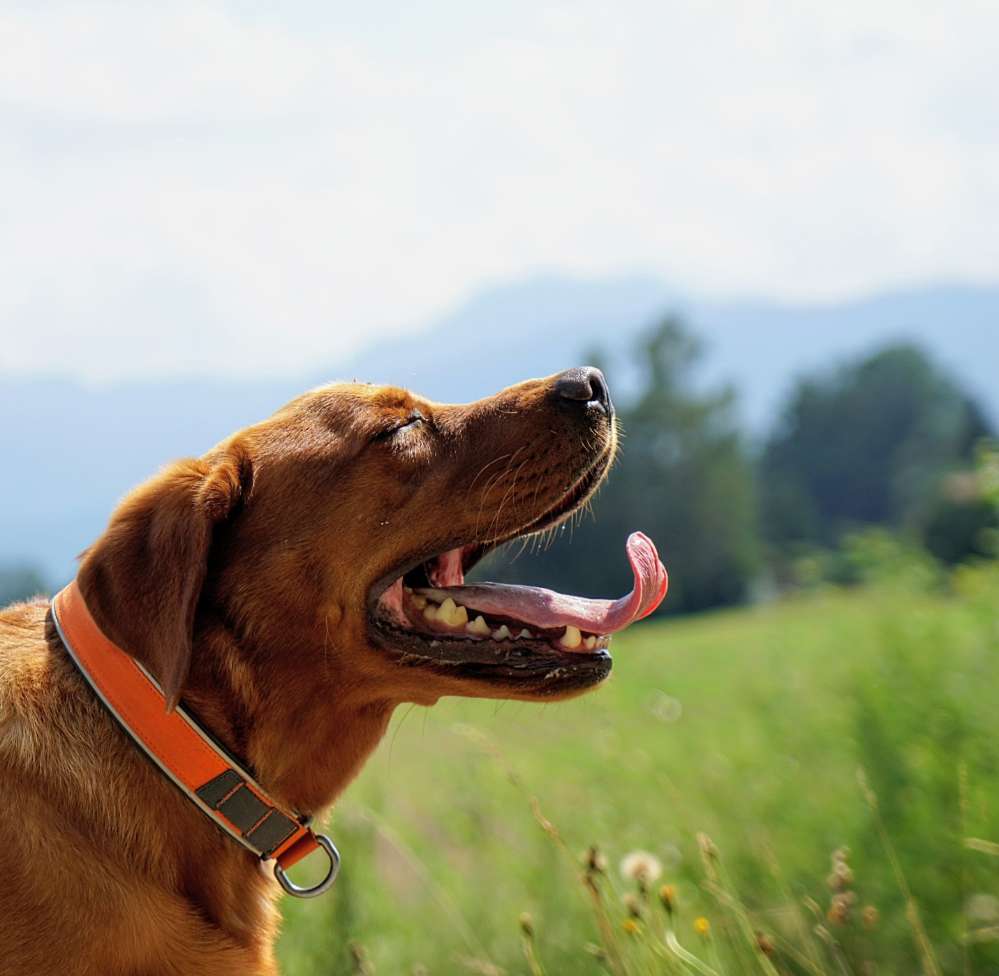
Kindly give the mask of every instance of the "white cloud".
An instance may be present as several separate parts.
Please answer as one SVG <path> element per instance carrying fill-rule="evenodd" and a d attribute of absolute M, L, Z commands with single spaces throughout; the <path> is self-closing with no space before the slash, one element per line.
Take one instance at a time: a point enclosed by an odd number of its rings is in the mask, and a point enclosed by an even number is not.
<path fill-rule="evenodd" d="M 9 4 L 0 15 L 0 250 L 5 256 L 0 301 L 0 368 L 69 370 L 93 377 L 192 370 L 256 372 L 313 368 L 380 334 L 418 323 L 483 282 L 549 268 L 596 274 L 641 267 L 698 290 L 761 292 L 784 297 L 828 297 L 914 278 L 995 278 L 999 251 L 999 132 L 991 42 L 999 27 L 995 4 L 840 3 L 692 0 L 686 3 L 432 5 L 286 5 L 250 17 L 244 4 Z"/>

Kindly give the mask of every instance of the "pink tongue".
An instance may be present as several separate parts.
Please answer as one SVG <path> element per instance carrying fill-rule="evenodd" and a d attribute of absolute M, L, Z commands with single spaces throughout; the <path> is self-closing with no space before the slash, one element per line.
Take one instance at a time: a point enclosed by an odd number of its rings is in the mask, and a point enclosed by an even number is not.
<path fill-rule="evenodd" d="M 619 631 L 655 610 L 665 596 L 668 584 L 667 573 L 651 540 L 641 532 L 635 532 L 627 539 L 626 550 L 636 583 L 631 593 L 615 601 L 587 599 L 534 587 L 493 583 L 473 584 L 442 589 L 458 603 L 486 614 L 512 618 L 541 629 L 575 626 L 581 630 L 596 634 L 608 634 Z"/>

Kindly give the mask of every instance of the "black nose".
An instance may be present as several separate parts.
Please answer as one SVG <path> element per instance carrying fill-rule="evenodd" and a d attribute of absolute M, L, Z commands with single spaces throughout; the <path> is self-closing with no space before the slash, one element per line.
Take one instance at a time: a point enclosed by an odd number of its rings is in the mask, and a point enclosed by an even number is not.
<path fill-rule="evenodd" d="M 553 389 L 556 395 L 563 400 L 577 403 L 581 406 L 601 409 L 609 416 L 613 416 L 613 408 L 604 374 L 596 367 L 577 367 L 561 373 L 555 380 Z"/>

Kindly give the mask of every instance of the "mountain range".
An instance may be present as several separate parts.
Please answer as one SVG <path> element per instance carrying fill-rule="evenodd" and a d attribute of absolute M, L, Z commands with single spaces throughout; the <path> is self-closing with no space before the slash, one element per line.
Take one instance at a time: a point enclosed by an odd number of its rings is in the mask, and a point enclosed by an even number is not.
<path fill-rule="evenodd" d="M 359 354 L 316 371 L 268 379 L 208 379 L 136 381 L 95 388 L 61 376 L 0 375 L 0 564 L 32 562 L 56 584 L 72 575 L 74 556 L 99 533 L 118 497 L 169 459 L 201 453 L 233 430 L 264 417 L 299 391 L 339 377 L 407 385 L 436 400 L 464 401 L 477 398 L 523 378 L 551 373 L 598 356 L 608 367 L 617 396 L 626 398 L 636 380 L 628 358 L 641 331 L 667 312 L 679 313 L 705 341 L 706 352 L 698 383 L 732 382 L 739 394 L 739 408 L 748 430 L 759 437 L 774 419 L 795 377 L 897 339 L 919 342 L 979 400 L 993 421 L 999 420 L 999 286 L 944 284 L 884 292 L 843 302 L 789 304 L 758 299 L 718 301 L 688 297 L 650 276 L 592 280 L 544 276 L 482 291 L 438 319 L 389 340 L 376 340 Z"/>

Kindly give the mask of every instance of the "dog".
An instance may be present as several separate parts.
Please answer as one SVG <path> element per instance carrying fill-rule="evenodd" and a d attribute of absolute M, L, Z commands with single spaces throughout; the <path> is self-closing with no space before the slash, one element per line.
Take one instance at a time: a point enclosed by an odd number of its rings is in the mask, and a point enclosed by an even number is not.
<path fill-rule="evenodd" d="M 100 633 L 158 684 L 161 717 L 186 708 L 226 754 L 240 757 L 274 805 L 309 816 L 327 811 L 377 745 L 399 703 L 433 704 L 444 695 L 547 701 L 570 698 L 598 685 L 610 673 L 609 635 L 655 607 L 665 591 L 665 572 L 649 541 L 637 535 L 627 543 L 637 582 L 632 595 L 617 601 L 584 600 L 530 587 L 465 583 L 465 574 L 497 545 L 557 526 L 585 505 L 608 473 L 618 445 L 614 411 L 603 375 L 594 368 L 581 368 L 521 383 L 471 405 L 440 405 L 398 388 L 353 383 L 325 386 L 294 399 L 268 419 L 235 434 L 198 459 L 177 461 L 130 493 L 115 510 L 105 531 L 83 554 L 74 585 Z M 280 890 L 264 861 L 228 836 L 146 756 L 80 669 L 49 602 L 35 599 L 0 611 L 0 970 L 8 976 L 58 972 L 67 976 L 272 976 Z"/>

